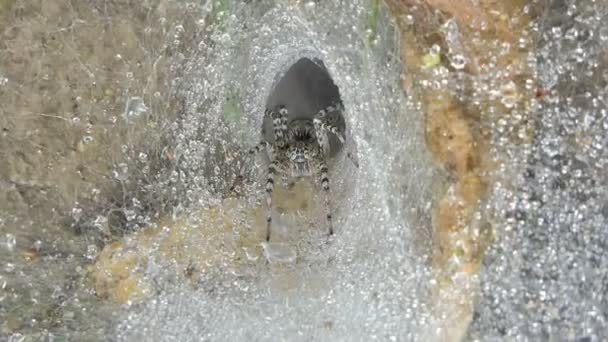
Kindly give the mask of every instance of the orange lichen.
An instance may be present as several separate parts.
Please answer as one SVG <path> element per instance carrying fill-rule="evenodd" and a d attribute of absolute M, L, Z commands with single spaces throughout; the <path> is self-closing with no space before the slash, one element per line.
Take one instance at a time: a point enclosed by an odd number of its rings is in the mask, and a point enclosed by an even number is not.
<path fill-rule="evenodd" d="M 92 276 L 97 295 L 103 298 L 109 298 L 119 303 L 125 303 L 128 301 L 140 301 L 145 295 L 145 286 L 140 284 L 136 272 L 144 266 L 146 261 L 145 257 L 127 251 L 124 247 L 124 243 L 118 241 L 106 246 L 100 254 L 95 265 L 91 269 Z"/>
<path fill-rule="evenodd" d="M 247 259 L 246 252 L 251 257 L 260 258 L 262 254 L 260 244 L 265 234 L 265 211 L 263 207 L 249 208 L 243 200 L 228 197 L 221 205 L 202 210 L 198 213 L 174 221 L 166 220 L 136 232 L 123 240 L 106 245 L 93 265 L 89 269 L 97 295 L 119 303 L 136 303 L 142 301 L 151 293 L 152 285 L 145 276 L 145 268 L 152 257 L 156 263 L 171 265 L 195 286 L 205 272 L 225 272 L 225 264 L 237 267 Z M 276 202 L 281 205 L 277 209 L 284 212 L 309 212 L 304 217 L 318 217 L 319 213 L 311 214 L 323 208 L 309 205 L 313 189 L 305 182 L 298 182 L 289 191 L 278 185 L 274 194 Z M 240 216 L 250 223 L 250 228 L 235 226 L 234 218 Z M 286 280 L 277 282 L 277 287 L 295 286 L 295 283 Z M 281 241 L 281 235 L 277 235 L 272 239 Z M 233 234 L 237 229 L 239 234 Z"/>
<path fill-rule="evenodd" d="M 474 147 L 474 137 L 465 118 L 462 106 L 453 99 L 455 98 L 444 92 L 435 91 L 426 93 L 426 139 L 427 147 L 438 164 L 447 166 L 454 171 L 457 175 L 461 175 L 469 171 L 475 167 L 474 162 L 478 157 Z"/>
<path fill-rule="evenodd" d="M 422 60 L 431 45 L 438 45 L 443 50 L 450 50 L 440 26 L 450 18 L 455 19 L 459 27 L 462 52 L 469 62 L 464 72 L 475 74 L 480 73 L 480 68 L 491 60 L 496 67 L 512 71 L 505 74 L 504 84 L 508 84 L 517 91 L 517 96 L 512 96 L 513 108 L 528 99 L 519 92 L 529 70 L 525 63 L 525 49 L 516 47 L 519 40 L 528 37 L 525 26 L 529 20 L 521 9 L 526 4 L 524 0 L 505 1 L 483 0 L 476 6 L 467 1 L 425 0 L 388 0 L 387 4 L 395 16 L 401 32 L 401 56 L 408 74 L 401 77 L 404 89 L 417 93 L 424 107 L 427 146 L 435 162 L 446 171 L 448 182 L 445 193 L 438 196 L 434 223 L 437 247 L 435 251 L 434 264 L 437 270 L 442 273 L 448 260 L 459 250 L 456 243 L 462 243 L 463 238 L 454 239 L 452 235 L 468 228 L 484 197 L 490 181 L 486 176 L 494 165 L 489 154 L 488 134 L 483 129 L 482 117 L 472 110 L 481 112 L 489 106 L 499 106 L 508 111 L 501 98 L 488 99 L 485 103 L 473 105 L 457 99 L 454 93 L 446 89 L 420 89 L 414 87 L 415 79 L 428 79 L 432 77 Z M 459 251 L 465 260 L 472 260 L 483 255 L 481 248 L 488 242 L 477 242 L 478 236 L 465 239 L 477 247 Z M 447 60 L 442 60 L 441 64 L 448 64 Z M 411 17 L 405 22 L 404 17 Z"/>
<path fill-rule="evenodd" d="M 448 316 L 461 323 L 446 327 L 444 338 L 451 340 L 461 339 L 471 318 L 473 294 L 455 285 L 453 280 L 463 274 L 469 275 L 472 280 L 480 265 L 485 251 L 493 236 L 486 215 L 480 207 L 493 180 L 489 176 L 495 164 L 490 153 L 486 117 L 482 114 L 492 107 L 499 108 L 508 115 L 529 107 L 526 101 L 536 96 L 533 92 L 523 94 L 524 82 L 532 78 L 527 61 L 527 53 L 532 46 L 526 27 L 529 19 L 522 9 L 528 0 L 499 1 L 495 0 L 481 0 L 475 5 L 468 1 L 456 0 L 386 0 L 395 18 L 401 34 L 401 58 L 407 71 L 402 77 L 403 88 L 419 97 L 424 112 L 426 145 L 436 164 L 446 173 L 445 187 L 437 193 L 435 199 L 433 266 L 439 286 L 436 295 L 437 309 L 445 314 L 445 310 L 452 311 Z M 503 86 L 499 91 L 499 96 L 492 97 L 489 91 L 484 100 L 473 104 L 466 102 L 467 96 L 460 96 L 450 89 L 425 88 L 415 87 L 423 80 L 432 80 L 433 74 L 422 60 L 433 44 L 439 46 L 441 51 L 448 51 L 452 48 L 441 26 L 451 18 L 457 23 L 459 43 L 456 47 L 467 62 L 466 66 L 457 71 L 473 75 L 502 70 L 497 79 Z M 442 58 L 439 66 L 449 70 L 455 69 L 449 62 L 449 58 Z M 514 136 L 513 141 L 525 142 L 526 138 Z M 523 126 L 519 131 L 529 133 L 529 129 Z M 520 120 L 521 125 L 526 125 L 526 120 Z M 475 281 L 466 286 L 475 286 Z M 446 303 L 453 303 L 449 308 Z"/>
<path fill-rule="evenodd" d="M 22 250 L 20 254 L 25 260 L 31 262 L 38 261 L 40 257 L 39 253 L 34 249 L 24 249 L 26 250 Z"/>

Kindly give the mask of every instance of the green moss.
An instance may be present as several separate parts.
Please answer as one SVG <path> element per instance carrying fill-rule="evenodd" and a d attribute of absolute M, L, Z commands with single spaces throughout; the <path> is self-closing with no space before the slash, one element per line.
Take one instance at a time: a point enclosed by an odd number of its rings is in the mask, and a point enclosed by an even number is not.
<path fill-rule="evenodd" d="M 211 22 L 214 24 L 221 24 L 224 18 L 229 10 L 229 5 L 228 0 L 216 0 L 213 4 L 213 8 L 211 14 L 210 13 Z"/>

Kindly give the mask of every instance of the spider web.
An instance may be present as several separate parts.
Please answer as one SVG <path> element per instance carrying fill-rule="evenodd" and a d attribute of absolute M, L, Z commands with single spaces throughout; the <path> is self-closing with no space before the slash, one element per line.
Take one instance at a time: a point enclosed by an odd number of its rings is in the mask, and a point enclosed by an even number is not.
<path fill-rule="evenodd" d="M 368 2 L 294 4 L 266 1 L 177 2 L 160 0 L 138 3 L 115 1 L 47 1 L 38 4 L 22 2 L 7 6 L 2 63 L 12 67 L 0 71 L 0 87 L 21 90 L 0 92 L 5 137 L 0 144 L 13 168 L 2 173 L 3 193 L 8 199 L 0 214 L 4 246 L 0 252 L 5 265 L 0 280 L 4 293 L 0 310 L 1 334 L 15 338 L 107 339 L 200 340 L 255 338 L 265 340 L 372 336 L 381 333 L 402 337 L 413 336 L 433 320 L 425 308 L 429 276 L 424 257 L 428 248 L 429 220 L 431 164 L 422 146 L 422 129 L 408 100 L 398 91 L 400 67 L 391 26 L 379 27 L 377 44 L 369 47 L 364 26 Z M 323 235 L 319 190 L 310 185 L 298 185 L 302 192 L 279 204 L 278 243 L 270 250 L 243 238 L 256 237 L 256 211 L 263 206 L 263 174 L 257 171 L 264 160 L 247 161 L 243 154 L 259 140 L 264 103 L 278 76 L 301 57 L 322 59 L 340 90 L 347 120 L 347 144 L 360 162 L 359 170 L 343 157 L 330 163 L 336 235 L 329 244 Z M 147 260 L 129 269 L 149 296 L 137 306 L 134 298 L 115 305 L 116 296 L 94 276 L 105 249 L 114 242 L 121 248 L 112 257 L 135 256 Z M 186 256 L 156 252 L 173 232 L 183 232 L 188 243 L 182 243 Z M 237 193 L 232 189 L 242 167 L 249 171 Z M 150 241 L 141 238 L 144 231 L 155 231 Z M 198 275 L 193 285 L 187 277 Z"/>

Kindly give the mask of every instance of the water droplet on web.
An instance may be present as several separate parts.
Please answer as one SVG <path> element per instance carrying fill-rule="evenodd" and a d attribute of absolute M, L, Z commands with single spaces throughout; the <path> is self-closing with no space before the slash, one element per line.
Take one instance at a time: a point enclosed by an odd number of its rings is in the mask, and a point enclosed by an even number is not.
<path fill-rule="evenodd" d="M 12 234 L 6 234 L 5 238 L 6 240 L 6 246 L 9 251 L 13 251 L 16 245 L 16 237 Z"/>
<path fill-rule="evenodd" d="M 288 244 L 284 243 L 270 243 L 266 242 L 262 244 L 265 255 L 269 262 L 274 263 L 295 263 L 297 256 L 296 251 L 294 247 Z"/>
<path fill-rule="evenodd" d="M 76 221 L 79 221 L 81 217 L 83 211 L 82 208 L 76 207 L 74 207 L 71 212 L 71 214 L 72 218 Z"/>
<path fill-rule="evenodd" d="M 10 273 L 12 273 L 15 269 L 15 264 L 13 263 L 6 263 L 4 268 L 5 272 Z"/>
<path fill-rule="evenodd" d="M 255 248 L 251 247 L 242 247 L 246 257 L 248 261 L 254 261 L 258 259 L 259 257 L 258 253 L 257 253 Z"/>
<path fill-rule="evenodd" d="M 554 38 L 561 38 L 562 34 L 562 30 L 561 27 L 557 26 L 551 29 L 551 32 Z"/>
<path fill-rule="evenodd" d="M 128 221 L 130 222 L 135 220 L 137 216 L 137 215 L 136 211 L 128 209 L 123 211 L 127 220 Z"/>
<path fill-rule="evenodd" d="M 99 215 L 98 215 L 93 222 L 93 225 L 97 228 L 101 228 L 103 227 L 106 222 L 107 224 L 107 219 L 105 216 Z"/>
<path fill-rule="evenodd" d="M 587 55 L 584 49 L 580 47 L 579 47 L 575 49 L 573 53 L 573 56 L 576 62 L 580 63 L 584 62 L 587 56 Z"/>
<path fill-rule="evenodd" d="M 522 37 L 518 39 L 518 46 L 520 49 L 524 49 L 528 46 L 529 42 L 529 39 L 524 37 Z"/>
<path fill-rule="evenodd" d="M 508 42 L 503 42 L 500 47 L 500 53 L 501 55 L 505 55 L 509 53 L 511 48 L 511 44 L 507 43 Z"/>
<path fill-rule="evenodd" d="M 437 55 L 441 52 L 441 47 L 439 45 L 435 44 L 433 45 L 432 45 L 429 51 L 430 54 Z"/>
<path fill-rule="evenodd" d="M 88 144 L 92 142 L 95 139 L 91 136 L 84 136 L 82 140 L 84 144 Z"/>
<path fill-rule="evenodd" d="M 139 116 L 140 114 L 145 113 L 148 109 L 141 97 L 132 97 L 127 100 L 123 117 L 128 121 Z"/>
<path fill-rule="evenodd" d="M 463 55 L 457 54 L 453 56 L 452 56 L 450 60 L 451 64 L 454 69 L 459 70 L 463 69 L 466 65 L 466 59 Z"/>
<path fill-rule="evenodd" d="M 599 29 L 599 37 L 601 41 L 608 41 L 608 26 L 604 26 Z"/>
<path fill-rule="evenodd" d="M 402 18 L 403 22 L 407 25 L 413 25 L 415 21 L 414 17 L 410 14 L 409 14 L 402 16 Z"/>
<path fill-rule="evenodd" d="M 566 32 L 565 37 L 568 40 L 575 40 L 578 36 L 578 30 L 574 27 L 573 27 Z"/>
<path fill-rule="evenodd" d="M 128 171 L 129 173 L 128 165 L 125 163 L 119 163 L 112 172 L 114 178 L 120 181 L 126 181 L 128 178 Z"/>
<path fill-rule="evenodd" d="M 513 81 L 509 81 L 508 83 L 504 85 L 501 89 L 501 101 L 504 106 L 508 108 L 514 107 L 519 99 L 519 95 L 517 85 Z"/>
<path fill-rule="evenodd" d="M 87 248 L 85 256 L 88 260 L 94 260 L 97 256 L 99 252 L 97 246 L 95 245 L 88 245 Z"/>

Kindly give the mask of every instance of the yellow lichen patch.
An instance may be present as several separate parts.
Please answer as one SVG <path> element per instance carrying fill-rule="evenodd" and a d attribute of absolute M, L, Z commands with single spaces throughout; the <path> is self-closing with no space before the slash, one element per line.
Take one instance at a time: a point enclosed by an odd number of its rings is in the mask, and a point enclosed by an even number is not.
<path fill-rule="evenodd" d="M 436 53 L 428 53 L 422 57 L 423 66 L 426 68 L 430 68 L 439 65 L 441 58 L 440 54 Z"/>
<path fill-rule="evenodd" d="M 220 205 L 202 210 L 175 220 L 162 220 L 153 226 L 143 229 L 105 247 L 90 270 L 97 295 L 121 303 L 135 303 L 145 299 L 152 291 L 153 285 L 145 276 L 146 268 L 150 262 L 162 267 L 169 267 L 176 272 L 183 274 L 185 280 L 196 287 L 202 275 L 214 272 L 225 272 L 229 269 L 237 270 L 251 260 L 259 260 L 263 259 L 261 243 L 265 236 L 265 207 L 249 207 L 244 199 L 228 198 Z M 278 185 L 273 197 L 276 211 L 291 214 L 303 225 L 307 217 L 314 217 L 321 208 L 309 205 L 313 194 L 312 187 L 306 182 L 298 182 L 289 191 Z M 273 238 L 273 242 L 282 242 L 291 238 L 277 233 Z M 289 282 L 277 282 L 277 287 L 295 286 Z"/>
<path fill-rule="evenodd" d="M 523 9 L 528 0 L 512 0 L 506 1 L 482 0 L 474 5 L 465 0 L 386 0 L 394 15 L 401 34 L 401 57 L 407 73 L 402 76 L 403 88 L 419 98 L 424 112 L 426 145 L 439 168 L 445 170 L 446 182 L 435 194 L 433 268 L 439 285 L 434 296 L 436 314 L 447 322 L 440 339 L 445 340 L 461 340 L 472 317 L 472 304 L 477 288 L 476 274 L 486 249 L 493 239 L 490 213 L 486 213 L 480 208 L 494 179 L 489 177 L 496 163 L 491 155 L 488 128 L 497 120 L 507 121 L 515 128 L 510 138 L 513 143 L 527 143 L 532 133 L 525 115 L 531 109 L 530 102 L 534 97 L 534 73 L 528 62 L 528 54 L 533 46 L 527 27 L 530 20 Z M 428 50 L 435 45 L 448 57 L 439 59 L 438 66 L 448 72 L 467 73 L 472 80 L 478 75 L 485 75 L 482 79 L 493 79 L 487 86 L 488 91 L 476 93 L 476 101 L 469 101 L 473 94 L 446 87 L 416 87 L 422 84 L 439 84 L 429 66 Z M 459 63 L 453 64 L 455 54 L 459 55 Z M 498 111 L 502 112 L 501 116 L 488 115 Z M 448 42 L 447 30 L 451 30 L 452 36 Z"/>
<path fill-rule="evenodd" d="M 95 264 L 91 269 L 92 276 L 97 295 L 103 298 L 109 298 L 117 302 L 122 303 L 141 300 L 145 294 L 145 285 L 139 283 L 139 278 L 137 273 L 145 264 L 146 259 L 131 251 L 126 250 L 122 242 L 115 242 L 105 247 L 100 254 Z"/>
<path fill-rule="evenodd" d="M 20 252 L 21 257 L 30 262 L 38 261 L 40 257 L 39 253 L 36 250 L 32 249 L 25 249 Z"/>
<path fill-rule="evenodd" d="M 465 118 L 462 107 L 446 92 L 435 91 L 426 93 L 426 138 L 427 148 L 432 152 L 432 156 L 439 165 L 447 167 L 455 172 L 457 176 L 463 175 L 475 167 L 475 162 L 478 158 L 477 152 L 474 147 L 474 137 Z"/>

